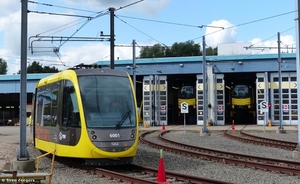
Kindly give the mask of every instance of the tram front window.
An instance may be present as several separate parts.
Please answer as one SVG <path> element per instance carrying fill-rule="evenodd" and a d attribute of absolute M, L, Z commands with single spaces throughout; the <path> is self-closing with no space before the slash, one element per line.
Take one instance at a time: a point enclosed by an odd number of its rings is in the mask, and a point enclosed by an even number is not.
<path fill-rule="evenodd" d="M 249 90 L 247 85 L 236 85 L 233 90 L 233 95 L 232 93 L 233 98 L 245 98 L 249 97 Z"/>
<path fill-rule="evenodd" d="M 128 78 L 108 76 L 84 76 L 79 78 L 79 82 L 86 123 L 87 127 L 97 127 L 116 128 L 116 124 L 118 128 L 125 127 L 135 127 L 136 118 L 134 107 L 134 100 L 130 84 Z"/>
<path fill-rule="evenodd" d="M 179 98 L 183 98 L 188 99 L 193 98 L 195 97 L 195 93 L 194 88 L 193 86 L 182 86 L 180 90 L 179 91 L 179 95 L 178 93 Z"/>

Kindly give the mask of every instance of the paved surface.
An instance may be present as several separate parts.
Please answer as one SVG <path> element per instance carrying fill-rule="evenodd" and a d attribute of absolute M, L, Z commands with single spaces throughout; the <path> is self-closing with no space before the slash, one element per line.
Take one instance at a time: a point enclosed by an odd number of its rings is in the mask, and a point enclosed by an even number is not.
<path fill-rule="evenodd" d="M 2 144 L 2 142 L 9 143 L 19 143 L 20 141 L 20 126 L 0 126 L 0 140 Z M 27 125 L 26 130 L 26 135 L 27 143 L 31 138 L 30 129 Z"/>

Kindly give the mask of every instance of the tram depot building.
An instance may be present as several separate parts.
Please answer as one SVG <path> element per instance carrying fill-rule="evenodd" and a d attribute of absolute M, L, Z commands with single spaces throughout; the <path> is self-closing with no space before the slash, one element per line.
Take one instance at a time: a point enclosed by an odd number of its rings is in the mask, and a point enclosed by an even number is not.
<path fill-rule="evenodd" d="M 267 120 L 271 120 L 273 125 L 279 125 L 281 119 L 283 126 L 298 125 L 296 63 L 296 53 L 281 53 L 279 59 L 277 54 L 236 55 L 228 56 L 206 56 L 206 63 L 204 66 L 202 56 L 185 57 L 163 58 L 135 59 L 135 66 L 132 60 L 116 60 L 114 64 L 114 69 L 125 71 L 130 75 L 135 82 L 137 102 L 142 108 L 143 121 L 150 125 L 178 125 L 183 124 L 185 116 L 186 124 L 190 124 L 203 125 L 203 120 L 204 110 L 206 107 L 207 119 L 211 124 L 220 126 L 230 124 L 234 121 L 237 124 L 252 124 L 263 125 Z M 0 75 L 0 82 L 2 87 L 0 89 L 0 125 L 14 124 L 19 121 L 20 91 L 20 75 Z M 242 86 L 246 84 L 250 88 L 240 94 L 250 94 L 248 99 L 252 105 L 241 109 L 233 106 L 235 100 L 234 95 L 236 91 L 232 90 L 234 85 Z M 31 103 L 34 91 L 34 87 L 38 80 L 52 74 L 27 74 L 27 112 L 31 113 Z M 183 101 L 189 103 L 188 113 L 181 113 L 180 104 Z M 104 68 L 110 68 L 110 61 L 101 61 L 94 63 Z M 263 112 L 260 103 L 264 101 L 268 102 L 268 112 Z M 203 65 L 206 74 L 206 99 L 203 94 L 204 86 Z M 184 97 L 181 96 L 182 92 L 191 94 Z M 244 100 L 239 99 L 241 103 L 249 103 Z M 203 104 L 207 104 L 205 108 Z"/>

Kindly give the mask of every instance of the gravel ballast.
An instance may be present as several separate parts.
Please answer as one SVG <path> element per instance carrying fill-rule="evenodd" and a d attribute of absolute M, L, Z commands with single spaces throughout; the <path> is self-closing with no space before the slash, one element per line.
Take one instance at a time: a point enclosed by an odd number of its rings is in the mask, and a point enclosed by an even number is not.
<path fill-rule="evenodd" d="M 258 170 L 236 166 L 197 159 L 171 153 L 164 151 L 163 154 L 165 169 L 168 170 L 202 177 L 206 177 L 234 183 L 253 184 L 295 184 L 300 182 L 299 176 L 293 176 Z M 292 151 L 290 151 L 240 142 L 224 137 L 221 132 L 212 132 L 210 136 L 200 136 L 198 131 L 172 131 L 169 133 L 165 134 L 166 137 L 175 141 L 208 148 L 217 149 L 245 154 L 267 157 L 292 160 L 297 161 L 292 158 Z M 102 183 L 105 184 L 114 184 L 118 182 L 97 176 L 78 169 L 66 167 L 66 166 L 56 162 L 55 165 L 52 183 L 57 184 L 83 183 L 88 184 Z M 134 160 L 135 164 L 158 168 L 160 156 L 160 150 L 152 148 L 140 142 L 137 154 Z M 278 134 L 275 132 L 267 132 L 265 133 L 256 131 L 249 133 L 265 137 L 297 142 L 297 132 L 288 132 L 285 134 Z M 1 142 L 0 147 L 1 158 L 6 161 L 15 156 L 11 153 L 15 153 L 19 145 Z M 41 167 L 40 171 L 49 172 L 51 163 L 50 158 L 45 158 L 41 160 Z M 41 154 L 39 150 L 35 149 L 30 142 L 27 148 L 31 157 L 35 158 Z M 146 138 L 158 143 L 162 143 L 157 137 L 159 130 L 158 132 L 147 136 Z"/>

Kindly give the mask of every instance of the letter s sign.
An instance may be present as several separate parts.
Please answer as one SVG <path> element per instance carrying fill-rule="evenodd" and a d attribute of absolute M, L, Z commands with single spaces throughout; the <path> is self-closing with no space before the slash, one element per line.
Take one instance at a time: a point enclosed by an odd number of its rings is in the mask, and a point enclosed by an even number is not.
<path fill-rule="evenodd" d="M 182 102 L 184 103 L 181 103 L 181 113 L 188 113 L 188 104 L 186 102 Z"/>
<path fill-rule="evenodd" d="M 267 105 L 266 101 L 263 101 L 261 104 L 261 108 L 264 109 L 268 108 L 267 107 Z"/>
<path fill-rule="evenodd" d="M 266 101 L 262 101 L 261 103 L 260 101 L 260 108 L 261 112 L 268 112 L 268 103 Z"/>

